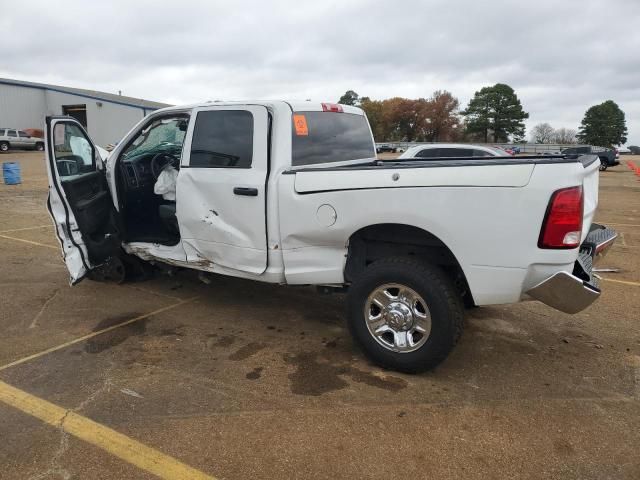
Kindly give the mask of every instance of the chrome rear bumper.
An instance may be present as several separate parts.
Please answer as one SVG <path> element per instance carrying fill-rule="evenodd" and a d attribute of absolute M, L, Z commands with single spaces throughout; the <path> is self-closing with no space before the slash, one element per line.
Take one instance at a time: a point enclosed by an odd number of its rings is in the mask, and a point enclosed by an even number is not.
<path fill-rule="evenodd" d="M 598 285 L 597 279 L 593 273 L 593 263 L 606 254 L 617 238 L 617 232 L 594 223 L 590 232 L 581 246 L 579 256 L 575 263 L 572 273 L 562 271 L 554 274 L 526 292 L 530 296 L 550 306 L 566 313 L 577 313 L 583 310 L 593 303 L 600 295 L 601 291 Z"/>

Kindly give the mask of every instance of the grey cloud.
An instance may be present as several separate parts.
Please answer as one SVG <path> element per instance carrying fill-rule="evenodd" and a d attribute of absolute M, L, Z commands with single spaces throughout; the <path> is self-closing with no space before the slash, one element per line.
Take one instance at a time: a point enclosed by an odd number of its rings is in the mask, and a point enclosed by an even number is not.
<path fill-rule="evenodd" d="M 640 143 L 640 63 L 636 60 L 640 45 L 640 31 L 635 27 L 640 19 L 640 2 L 633 0 L 579 0 L 522 2 L 434 1 L 303 1 L 93 2 L 72 1 L 53 4 L 44 0 L 30 2 L 30 8 L 39 13 L 26 22 L 19 9 L 5 11 L 0 19 L 0 33 L 5 52 L 0 72 L 4 76 L 110 91 L 121 90 L 128 95 L 175 103 L 212 99 L 273 98 L 283 97 L 335 100 L 348 88 L 375 98 L 429 96 L 435 89 L 447 89 L 459 97 L 463 105 L 480 87 L 502 81 L 513 86 L 531 115 L 529 125 L 545 121 L 555 126 L 576 128 L 589 105 L 611 98 L 619 103 L 627 114 L 631 142 Z"/>

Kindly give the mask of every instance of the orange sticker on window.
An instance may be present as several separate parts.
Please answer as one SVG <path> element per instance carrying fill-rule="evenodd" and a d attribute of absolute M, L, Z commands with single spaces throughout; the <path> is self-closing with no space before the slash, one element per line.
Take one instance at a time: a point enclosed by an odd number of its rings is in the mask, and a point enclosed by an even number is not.
<path fill-rule="evenodd" d="M 296 136 L 308 136 L 308 129 L 305 115 L 299 114 L 294 114 L 293 119 L 295 130 Z"/>

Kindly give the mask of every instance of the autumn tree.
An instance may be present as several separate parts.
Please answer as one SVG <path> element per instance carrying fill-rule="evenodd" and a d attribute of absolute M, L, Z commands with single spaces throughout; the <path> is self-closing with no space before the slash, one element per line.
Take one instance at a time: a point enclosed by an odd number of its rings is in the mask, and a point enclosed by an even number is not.
<path fill-rule="evenodd" d="M 437 90 L 428 101 L 427 123 L 424 136 L 424 140 L 432 142 L 445 141 L 450 141 L 457 130 L 459 123 L 458 113 L 459 101 L 450 92 Z"/>
<path fill-rule="evenodd" d="M 337 102 L 344 105 L 358 106 L 360 103 L 360 97 L 355 91 L 351 90 L 347 90 L 340 98 Z"/>
<path fill-rule="evenodd" d="M 616 145 L 623 144 L 627 141 L 627 130 L 625 117 L 624 113 L 615 102 L 611 100 L 607 100 L 601 104 L 590 107 L 586 112 L 581 124 L 577 137 L 581 142 L 592 145 L 606 147 L 612 147 Z"/>
<path fill-rule="evenodd" d="M 524 136 L 525 128 L 523 121 L 529 117 L 528 113 L 523 110 L 521 103 L 513 89 L 505 84 L 497 84 L 489 87 L 484 87 L 475 93 L 466 110 L 462 112 L 466 119 L 466 126 L 468 133 L 480 133 L 484 141 L 488 142 L 490 132 L 495 142 L 507 141 L 511 135 L 516 141 Z"/>
<path fill-rule="evenodd" d="M 374 138 L 374 139 L 383 140 L 387 139 L 386 125 L 384 122 L 384 112 L 383 110 L 384 106 L 382 101 L 376 100 L 372 100 L 368 97 L 362 97 L 361 99 L 360 106 L 364 111 L 368 119 Z"/>
<path fill-rule="evenodd" d="M 548 123 L 540 123 L 535 126 L 532 130 L 531 139 L 533 143 L 545 144 L 552 143 L 555 131 L 552 126 Z"/>

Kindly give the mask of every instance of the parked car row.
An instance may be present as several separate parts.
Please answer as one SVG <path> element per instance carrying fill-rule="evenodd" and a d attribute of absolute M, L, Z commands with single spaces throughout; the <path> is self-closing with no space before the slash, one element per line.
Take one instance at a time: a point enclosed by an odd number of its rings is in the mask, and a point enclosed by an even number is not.
<path fill-rule="evenodd" d="M 44 139 L 42 138 L 32 136 L 24 130 L 20 130 L 13 128 L 0 128 L 0 152 L 6 152 L 12 149 L 34 150 L 43 151 L 44 149 Z"/>

